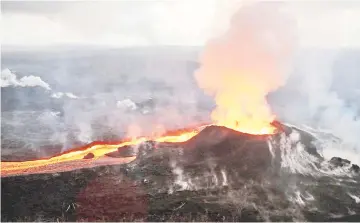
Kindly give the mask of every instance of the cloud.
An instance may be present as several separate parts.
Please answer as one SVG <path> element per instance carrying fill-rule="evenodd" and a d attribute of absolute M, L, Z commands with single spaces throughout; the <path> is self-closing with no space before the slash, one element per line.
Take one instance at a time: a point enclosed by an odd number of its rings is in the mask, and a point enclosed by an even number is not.
<path fill-rule="evenodd" d="M 183 1 L 143 2 L 125 2 L 121 1 L 105 2 L 74 2 L 63 4 L 54 3 L 54 5 L 61 5 L 61 10 L 56 10 L 49 4 L 45 7 L 39 3 L 33 4 L 27 3 L 28 10 L 24 7 L 7 6 L 2 16 L 3 30 L 7 30 L 3 38 L 3 43 L 10 45 L 35 45 L 58 44 L 92 44 L 118 46 L 145 45 L 200 45 L 205 40 L 214 9 L 213 4 L 201 2 Z M 51 8 L 53 13 L 46 12 L 46 7 Z"/>
<path fill-rule="evenodd" d="M 356 21 L 360 21 L 360 2 L 338 2 L 334 1 L 329 3 L 325 2 L 306 2 L 302 3 L 300 2 L 290 3 L 286 5 L 285 9 L 292 13 L 297 22 L 299 35 L 299 40 L 301 45 L 308 47 L 336 48 L 355 47 L 360 47 L 360 23 Z"/>
<path fill-rule="evenodd" d="M 230 18 L 237 9 L 250 1 L 229 0 L 225 1 L 218 0 L 198 1 L 182 0 L 184 1 L 98 1 L 92 2 L 88 1 L 74 2 L 25 2 L 2 2 L 2 23 L 3 35 L 2 44 L 15 45 L 29 45 L 76 44 L 116 46 L 163 45 L 204 45 L 211 38 L 228 29 Z M 360 3 L 334 1 L 330 3 L 326 2 L 296 2 L 280 2 L 282 9 L 292 15 L 298 24 L 299 32 L 298 36 L 300 44 L 305 47 L 337 48 L 342 47 L 360 47 L 360 19 Z"/>

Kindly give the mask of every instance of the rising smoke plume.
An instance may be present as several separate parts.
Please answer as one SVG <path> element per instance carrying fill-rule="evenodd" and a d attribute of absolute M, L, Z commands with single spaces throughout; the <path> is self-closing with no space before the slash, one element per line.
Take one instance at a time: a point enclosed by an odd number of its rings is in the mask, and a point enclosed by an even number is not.
<path fill-rule="evenodd" d="M 276 4 L 260 3 L 241 7 L 239 11 L 232 17 L 229 30 L 223 35 L 210 41 L 206 46 L 200 59 L 201 67 L 195 74 L 198 85 L 208 94 L 214 97 L 216 102 L 217 107 L 212 113 L 212 119 L 216 124 L 223 125 L 246 132 L 255 133 L 268 133 L 269 123 L 275 119 L 265 98 L 268 93 L 275 90 L 286 83 L 287 70 L 294 47 L 295 43 L 294 34 L 294 26 L 285 14 L 281 13 Z"/>

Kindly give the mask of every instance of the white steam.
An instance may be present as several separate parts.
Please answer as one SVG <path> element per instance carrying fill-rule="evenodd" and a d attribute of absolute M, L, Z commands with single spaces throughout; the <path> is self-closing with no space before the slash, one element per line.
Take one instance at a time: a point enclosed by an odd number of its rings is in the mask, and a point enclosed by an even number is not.
<path fill-rule="evenodd" d="M 334 73 L 339 71 L 334 71 L 334 65 L 339 56 L 337 52 L 319 51 L 306 51 L 301 56 L 299 65 L 296 69 L 296 73 L 292 75 L 292 80 L 287 83 L 286 90 L 278 92 L 284 106 L 279 110 L 278 115 L 298 125 L 309 125 L 323 143 L 323 154 L 326 158 L 330 158 L 334 156 L 342 157 L 350 160 L 355 163 L 360 163 L 360 140 L 359 136 L 360 128 L 359 110 L 360 106 L 359 102 L 351 92 L 355 92 L 349 83 L 338 83 L 339 81 L 335 75 L 341 75 L 341 80 L 356 81 L 357 77 L 352 75 L 353 71 L 345 66 L 341 67 L 340 73 Z M 341 140 L 331 141 L 330 135 Z M 275 101 L 275 107 L 277 102 Z"/>
<path fill-rule="evenodd" d="M 35 76 L 31 75 L 29 76 L 25 76 L 19 79 L 18 78 L 14 72 L 7 68 L 6 68 L 1 71 L 1 87 L 12 87 L 10 86 L 17 87 L 40 87 L 45 89 L 49 91 L 52 91 L 52 89 L 48 83 L 42 80 L 39 76 Z M 52 99 L 53 98 L 57 98 L 59 99 L 65 97 L 73 99 L 78 99 L 79 97 L 70 92 L 55 92 L 51 94 Z"/>
<path fill-rule="evenodd" d="M 65 96 L 72 99 L 78 99 L 79 97 L 70 92 L 64 92 L 66 93 L 62 92 L 56 92 L 52 94 L 51 97 L 56 98 L 63 98 Z"/>
<path fill-rule="evenodd" d="M 116 102 L 117 109 L 118 108 L 125 109 L 125 110 L 129 109 L 130 110 L 134 110 L 138 107 L 136 105 L 132 100 L 128 99 L 123 99 L 125 100 L 120 100 Z"/>
<path fill-rule="evenodd" d="M 1 71 L 1 87 L 17 86 L 22 87 L 33 87 L 38 86 L 46 89 L 47 90 L 51 90 L 50 85 L 41 79 L 40 77 L 31 75 L 29 76 L 25 76 L 19 79 L 17 78 L 16 74 L 12 72 L 8 69 L 5 69 Z"/>

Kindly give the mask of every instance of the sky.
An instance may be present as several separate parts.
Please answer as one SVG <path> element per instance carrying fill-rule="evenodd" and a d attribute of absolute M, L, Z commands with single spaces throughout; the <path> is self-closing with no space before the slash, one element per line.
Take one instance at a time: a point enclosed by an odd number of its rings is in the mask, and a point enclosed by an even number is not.
<path fill-rule="evenodd" d="M 1 45 L 30 46 L 43 46 L 63 44 L 111 46 L 117 47 L 128 46 L 170 45 L 191 46 L 202 46 L 213 37 L 219 35 L 227 29 L 231 17 L 238 8 L 245 4 L 250 4 L 255 1 L 227 0 L 133 0 L 117 1 L 59 1 L 55 2 L 47 1 L 1 1 Z M 283 1 L 280 6 L 295 22 L 300 46 L 307 47 L 336 48 L 349 48 L 360 47 L 360 1 L 297 1 Z"/>

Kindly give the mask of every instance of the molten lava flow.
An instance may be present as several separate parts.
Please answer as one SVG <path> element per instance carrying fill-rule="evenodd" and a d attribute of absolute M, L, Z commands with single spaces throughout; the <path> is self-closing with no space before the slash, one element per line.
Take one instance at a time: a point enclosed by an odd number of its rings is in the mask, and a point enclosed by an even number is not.
<path fill-rule="evenodd" d="M 105 154 L 116 151 L 120 147 L 132 145 L 136 145 L 146 141 L 152 140 L 158 142 L 182 142 L 186 141 L 194 136 L 198 133 L 201 128 L 181 130 L 175 132 L 171 132 L 163 136 L 155 138 L 142 137 L 122 142 L 116 143 L 97 143 L 95 142 L 83 148 L 73 149 L 65 152 L 59 155 L 46 159 L 42 159 L 30 161 L 18 162 L 1 162 L 1 169 L 2 175 L 13 172 L 19 172 L 42 166 L 47 166 L 52 164 L 56 164 L 65 162 L 70 161 L 82 160 L 84 156 L 90 153 L 94 154 L 94 159 L 102 158 Z"/>

